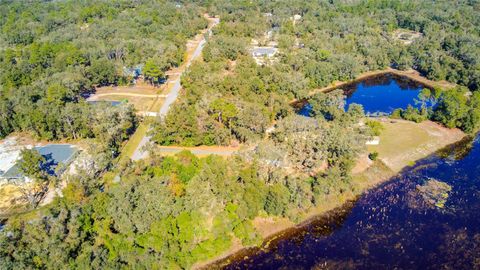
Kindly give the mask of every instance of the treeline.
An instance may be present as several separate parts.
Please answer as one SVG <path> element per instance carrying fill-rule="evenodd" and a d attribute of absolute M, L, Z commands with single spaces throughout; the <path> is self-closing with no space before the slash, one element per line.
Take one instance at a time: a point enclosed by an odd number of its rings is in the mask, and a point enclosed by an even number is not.
<path fill-rule="evenodd" d="M 268 140 L 253 151 L 248 151 L 240 155 L 227 158 L 215 156 L 199 158 L 185 151 L 170 157 L 161 157 L 153 154 L 149 160 L 122 164 L 118 169 L 99 178 L 89 174 L 90 170 L 79 173 L 70 180 L 63 196 L 46 208 L 40 209 L 39 218 L 11 218 L 0 237 L 0 269 L 33 268 L 53 269 L 67 265 L 72 268 L 96 268 L 107 269 L 130 268 L 190 269 L 195 263 L 217 256 L 228 249 L 237 240 L 246 246 L 259 244 L 262 240 L 254 220 L 275 216 L 286 217 L 297 222 L 311 209 L 322 204 L 326 200 L 354 192 L 355 187 L 351 185 L 349 172 L 371 131 L 368 127 L 362 127 L 357 124 L 364 117 L 362 107 L 354 105 L 346 113 L 341 105 L 344 97 L 338 93 L 334 95 L 319 94 L 315 99 L 311 118 L 296 115 L 283 118 Z M 296 168 L 295 174 L 290 168 Z"/>
<path fill-rule="evenodd" d="M 80 101 L 97 86 L 103 85 L 129 83 L 131 76 L 123 68 L 130 68 L 147 63 L 149 68 L 154 65 L 156 69 L 166 70 L 183 62 L 186 41 L 207 26 L 207 22 L 199 8 L 192 4 L 178 4 L 174 2 L 137 2 L 121 1 L 37 1 L 31 2 L 5 1 L 0 6 L 0 75 L 0 139 L 15 131 L 32 131 L 38 138 L 50 140 L 54 139 L 83 137 L 96 132 L 80 130 L 97 123 L 94 118 L 84 118 L 96 113 Z M 110 121 L 106 116 L 102 121 Z"/>
<path fill-rule="evenodd" d="M 472 92 L 462 86 L 447 90 L 431 89 L 423 89 L 419 95 L 417 102 L 421 105 L 419 109 L 409 105 L 407 109 L 398 109 L 393 112 L 391 118 L 402 118 L 410 121 L 421 122 L 428 119 L 438 122 L 449 128 L 458 128 L 468 133 L 474 133 L 480 130 L 480 91 Z"/>
<path fill-rule="evenodd" d="M 328 1 L 306 3 L 302 1 L 265 1 L 259 6 L 263 12 L 272 12 L 275 19 L 269 27 L 279 26 L 279 37 L 291 42 L 278 43 L 283 46 L 284 62 L 294 69 L 300 69 L 310 81 L 311 87 L 323 87 L 336 80 L 346 80 L 355 78 L 361 72 L 385 68 L 391 66 L 401 69 L 414 68 L 429 78 L 435 80 L 446 80 L 466 86 L 473 90 L 480 88 L 479 58 L 480 52 L 480 20 L 478 16 L 479 3 L 474 1 L 462 1 L 454 3 L 450 1 L 395 1 L 376 0 L 376 1 Z M 423 35 L 408 46 L 393 37 L 394 30 L 405 29 L 419 32 Z M 290 19 L 293 14 L 300 14 L 303 18 L 294 25 Z M 302 45 L 300 50 L 295 50 L 295 40 Z"/>
<path fill-rule="evenodd" d="M 332 1 L 309 2 L 293 0 L 289 1 L 264 1 L 256 3 L 212 1 L 208 12 L 221 16 L 221 23 L 213 29 L 214 34 L 204 51 L 204 61 L 195 63 L 182 79 L 185 95 L 169 114 L 163 123 L 158 124 L 154 136 L 158 143 L 166 145 L 176 144 L 185 145 L 226 145 L 235 142 L 250 142 L 261 138 L 269 124 L 293 112 L 287 104 L 292 98 L 301 99 L 313 88 L 324 87 L 335 81 L 353 79 L 363 72 L 391 67 L 402 69 L 414 68 L 433 80 L 446 80 L 466 86 L 474 91 L 479 87 L 479 34 L 480 24 L 477 12 L 480 4 L 465 0 L 455 4 L 448 1 Z M 252 39 L 262 40 L 267 31 L 271 31 L 272 40 L 277 41 L 280 50 L 275 62 L 266 66 L 259 66 L 252 60 L 249 50 Z M 409 46 L 394 38 L 394 31 L 400 29 L 419 31 L 422 35 Z M 301 15 L 301 19 L 294 22 L 291 18 L 296 14 Z"/>

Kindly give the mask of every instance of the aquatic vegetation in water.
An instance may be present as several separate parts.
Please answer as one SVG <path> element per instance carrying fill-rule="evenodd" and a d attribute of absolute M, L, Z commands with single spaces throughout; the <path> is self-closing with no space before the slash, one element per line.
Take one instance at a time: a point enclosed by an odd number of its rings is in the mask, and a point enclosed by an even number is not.
<path fill-rule="evenodd" d="M 417 192 L 419 192 L 424 201 L 430 205 L 435 206 L 439 208 L 444 208 L 445 204 L 448 199 L 449 193 L 452 189 L 452 187 L 446 183 L 434 179 L 430 179 L 422 185 L 417 185 L 416 188 Z"/>

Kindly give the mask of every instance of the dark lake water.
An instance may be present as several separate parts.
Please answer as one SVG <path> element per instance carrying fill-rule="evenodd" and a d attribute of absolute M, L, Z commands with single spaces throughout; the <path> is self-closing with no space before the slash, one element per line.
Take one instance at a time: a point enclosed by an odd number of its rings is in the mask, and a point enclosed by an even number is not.
<path fill-rule="evenodd" d="M 302 228 L 293 230 L 283 237 L 275 240 L 264 250 L 251 250 L 248 259 L 238 260 L 226 266 L 226 269 L 450 269 L 480 269 L 480 144 L 478 136 L 475 140 L 465 141 L 420 161 L 415 166 L 408 168 L 385 184 L 370 191 L 345 207 Z M 443 208 L 426 203 L 416 187 L 425 183 L 429 179 L 435 179 L 446 183 L 453 187 Z"/>
<path fill-rule="evenodd" d="M 341 89 L 345 91 L 346 99 L 346 110 L 350 104 L 355 103 L 363 105 L 365 111 L 367 115 L 378 114 L 391 114 L 395 109 L 400 108 L 405 109 L 409 105 L 419 107 L 419 105 L 414 102 L 420 92 L 425 86 L 410 79 L 392 74 L 384 74 L 382 75 L 374 76 L 339 87 Z M 307 104 L 298 112 L 303 115 L 308 116 L 311 109 L 309 105 Z"/>

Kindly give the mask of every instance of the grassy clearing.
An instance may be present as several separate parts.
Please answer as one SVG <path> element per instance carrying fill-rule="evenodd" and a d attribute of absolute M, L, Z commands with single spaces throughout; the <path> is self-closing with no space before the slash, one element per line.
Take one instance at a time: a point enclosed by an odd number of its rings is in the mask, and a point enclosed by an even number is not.
<path fill-rule="evenodd" d="M 124 96 L 120 94 L 119 95 L 103 96 L 98 98 L 98 100 L 118 101 L 122 101 L 127 100 L 128 103 L 133 105 L 137 111 L 148 111 L 153 105 L 156 100 L 156 98 L 143 97 L 125 96 Z"/>
<path fill-rule="evenodd" d="M 361 194 L 366 190 L 380 183 L 389 179 L 395 175 L 395 172 L 393 171 L 386 165 L 380 160 L 376 160 L 369 168 L 362 172 L 358 174 L 353 175 L 352 180 L 352 184 L 357 194 Z"/>
<path fill-rule="evenodd" d="M 22 194 L 18 186 L 11 184 L 7 184 L 0 187 L 0 217 L 7 216 L 12 213 L 21 212 L 25 210 L 25 205 L 21 200 Z"/>
<path fill-rule="evenodd" d="M 132 136 L 125 146 L 123 148 L 119 158 L 120 161 L 130 158 L 133 154 L 139 145 L 142 138 L 146 136 L 148 129 L 148 124 L 144 122 L 138 126 L 138 127 L 136 131 Z"/>
<path fill-rule="evenodd" d="M 396 172 L 420 159 L 425 157 L 446 146 L 460 140 L 465 134 L 459 130 L 455 129 L 448 129 L 430 121 L 426 121 L 421 123 L 417 123 L 400 120 L 381 119 L 382 124 L 385 128 L 380 135 L 380 144 L 367 146 L 370 153 L 375 151 L 379 153 L 379 158 L 391 169 Z"/>
<path fill-rule="evenodd" d="M 153 112 L 158 112 L 162 106 L 165 100 L 165 98 L 158 98 L 154 100 L 151 105 L 148 109 L 148 111 Z"/>
<path fill-rule="evenodd" d="M 96 88 L 96 94 L 117 93 L 121 94 L 123 93 L 144 94 L 159 94 L 161 87 L 155 87 L 152 85 L 146 82 L 139 80 L 136 81 L 138 82 L 134 85 L 122 86 L 108 86 L 100 87 Z"/>

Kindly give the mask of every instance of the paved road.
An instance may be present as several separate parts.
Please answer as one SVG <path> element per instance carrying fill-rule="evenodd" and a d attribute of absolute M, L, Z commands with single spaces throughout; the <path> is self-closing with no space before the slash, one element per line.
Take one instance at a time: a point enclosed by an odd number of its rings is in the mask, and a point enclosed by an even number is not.
<path fill-rule="evenodd" d="M 135 161 L 138 160 L 146 158 L 148 156 L 148 152 L 143 149 L 146 144 L 150 141 L 151 137 L 152 136 L 147 136 L 143 137 L 132 156 L 131 159 Z"/>
<path fill-rule="evenodd" d="M 176 100 L 182 87 L 180 82 L 181 74 L 188 69 L 194 60 L 200 56 L 203 49 L 206 43 L 204 36 L 197 46 L 197 47 L 193 53 L 191 58 L 186 62 L 186 67 L 175 82 L 159 111 L 159 115 L 162 120 L 166 116 L 172 105 Z M 138 146 L 131 158 L 135 161 L 148 157 L 148 152 L 144 150 L 145 145 L 147 145 L 151 138 L 150 136 L 145 136 L 141 141 Z M 208 30 L 208 34 L 211 35 L 211 30 L 215 25 L 219 23 L 219 19 L 215 19 L 211 26 L 210 26 Z"/>

